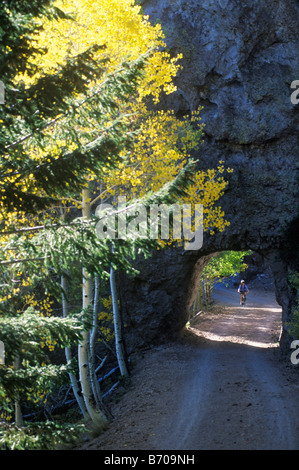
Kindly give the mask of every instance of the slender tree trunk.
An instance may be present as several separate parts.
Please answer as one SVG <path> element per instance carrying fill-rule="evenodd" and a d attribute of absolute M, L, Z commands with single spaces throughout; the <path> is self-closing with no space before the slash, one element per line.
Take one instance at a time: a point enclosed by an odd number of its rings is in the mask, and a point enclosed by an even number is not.
<path fill-rule="evenodd" d="M 205 298 L 206 306 L 209 306 L 211 302 L 211 298 L 213 290 L 213 285 L 214 281 L 210 279 L 206 278 L 205 281 L 204 286 L 205 284 Z"/>
<path fill-rule="evenodd" d="M 201 311 L 203 307 L 202 302 L 203 293 L 202 292 L 202 284 L 201 279 L 198 285 L 198 288 L 196 296 L 194 303 L 193 310 L 193 315 L 197 314 L 200 309 Z"/>
<path fill-rule="evenodd" d="M 99 282 L 99 278 L 98 274 L 95 274 L 94 289 L 94 293 L 93 316 L 93 325 L 92 329 L 90 333 L 90 358 L 89 362 L 90 370 L 90 377 L 93 394 L 95 398 L 97 406 L 100 410 L 101 404 L 101 393 L 99 383 L 96 376 L 95 365 L 95 353 L 96 341 L 98 329 L 98 319 L 99 297 L 99 289 L 100 287 Z"/>
<path fill-rule="evenodd" d="M 78 353 L 79 371 L 81 387 L 82 392 L 85 405 L 91 420 L 96 423 L 100 423 L 101 420 L 103 424 L 106 422 L 106 418 L 100 410 L 98 412 L 94 405 L 92 397 L 92 391 L 90 381 L 89 358 L 89 351 L 90 347 L 89 342 L 89 332 L 84 330 L 82 340 L 79 346 Z M 83 266 L 82 273 L 82 285 L 83 305 L 83 309 L 85 309 L 92 304 L 92 286 L 90 277 L 85 268 Z M 85 219 L 89 220 L 91 215 L 90 210 L 90 195 L 88 189 L 84 189 L 82 196 L 82 214 Z"/>
<path fill-rule="evenodd" d="M 79 407 L 84 419 L 88 420 L 88 414 L 82 397 L 80 394 L 77 378 L 74 374 L 70 372 L 69 375 L 70 380 L 73 392 L 76 399 Z M 62 297 L 63 318 L 67 318 L 69 308 L 67 299 L 65 294 L 68 289 L 68 285 L 67 280 L 65 275 L 62 275 L 61 277 Z M 72 359 L 71 349 L 67 346 L 65 349 L 65 354 L 68 364 Z"/>
<path fill-rule="evenodd" d="M 201 278 L 200 280 L 198 292 L 198 309 L 201 310 L 203 309 L 203 284 Z"/>
<path fill-rule="evenodd" d="M 24 425 L 22 412 L 20 403 L 20 399 L 19 395 L 18 395 L 15 400 L 15 424 L 20 427 Z M 18 355 L 17 354 L 15 361 L 15 369 L 19 369 L 21 364 L 20 356 Z"/>
<path fill-rule="evenodd" d="M 128 372 L 125 359 L 124 346 L 122 331 L 122 324 L 119 306 L 118 301 L 117 289 L 116 285 L 115 272 L 114 268 L 111 265 L 110 272 L 110 283 L 112 299 L 113 314 L 114 326 L 115 340 L 116 352 L 118 363 L 120 369 L 121 375 L 125 377 L 129 375 Z"/>

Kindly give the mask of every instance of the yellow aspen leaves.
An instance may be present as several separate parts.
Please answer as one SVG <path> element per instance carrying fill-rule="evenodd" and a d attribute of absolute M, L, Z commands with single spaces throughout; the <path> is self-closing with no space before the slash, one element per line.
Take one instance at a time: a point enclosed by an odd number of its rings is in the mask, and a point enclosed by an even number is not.
<path fill-rule="evenodd" d="M 148 17 L 141 15 L 141 7 L 134 4 L 134 0 L 96 0 L 92 2 L 83 0 L 57 0 L 56 5 L 73 19 L 49 20 L 41 24 L 42 29 L 39 35 L 34 39 L 34 43 L 37 48 L 44 48 L 48 51 L 42 56 L 38 55 L 32 58 L 32 63 L 39 66 L 41 73 L 55 72 L 59 64 L 63 64 L 67 59 L 81 53 L 96 44 L 105 45 L 104 54 L 110 59 L 108 71 L 115 70 L 125 58 L 135 59 L 151 48 L 156 49 L 149 61 L 147 72 L 144 80 L 140 85 L 139 96 L 140 100 L 151 93 L 157 103 L 161 90 L 167 93 L 173 92 L 176 88 L 172 82 L 179 68 L 178 61 L 182 56 L 171 58 L 168 52 L 161 49 L 165 47 L 163 32 L 159 24 L 152 26 L 149 21 Z M 38 78 L 39 74 L 31 76 L 25 73 L 16 78 L 27 84 L 33 83 Z M 98 51 L 95 55 L 95 59 L 103 58 L 103 51 Z"/>

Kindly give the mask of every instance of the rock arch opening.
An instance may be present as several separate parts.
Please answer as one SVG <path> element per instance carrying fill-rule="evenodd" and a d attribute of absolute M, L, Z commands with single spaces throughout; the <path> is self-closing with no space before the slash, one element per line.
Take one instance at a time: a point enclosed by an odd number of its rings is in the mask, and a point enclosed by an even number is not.
<path fill-rule="evenodd" d="M 240 306 L 237 294 L 238 284 L 242 277 L 245 279 L 251 291 L 246 306 L 253 313 L 259 309 L 265 313 L 267 312 L 276 314 L 276 332 L 278 328 L 277 322 L 279 319 L 279 334 L 275 334 L 278 342 L 283 350 L 289 350 L 291 340 L 286 325 L 291 320 L 295 297 L 294 292 L 289 282 L 290 263 L 281 250 L 270 251 L 263 253 L 254 250 L 245 261 L 248 262 L 248 268 L 229 283 L 229 287 L 218 286 L 218 292 L 216 291 L 215 296 L 218 301 L 226 302 L 225 298 L 229 299 L 231 306 L 237 310 Z M 197 260 L 194 265 L 194 270 L 191 277 L 189 296 L 190 296 L 188 307 L 191 312 L 196 298 L 197 286 L 203 269 L 215 254 L 221 252 L 221 249 Z M 242 246 L 242 250 L 249 247 Z M 261 322 L 260 329 L 264 328 Z M 260 317 L 266 319 L 262 314 Z"/>
<path fill-rule="evenodd" d="M 247 345 L 261 348 L 278 346 L 282 329 L 282 309 L 276 300 L 273 276 L 269 265 L 264 258 L 256 253 L 227 251 L 213 256 L 211 260 L 207 263 L 200 276 L 196 296 L 190 310 L 190 320 L 187 328 L 196 336 L 212 341 L 222 341 Z M 245 305 L 240 305 L 240 297 L 238 293 L 238 288 L 242 279 L 246 281 L 249 290 Z"/>
<path fill-rule="evenodd" d="M 199 278 L 203 269 L 215 254 L 228 250 L 248 250 L 252 247 L 236 243 L 223 243 L 223 238 L 219 244 L 214 242 L 214 247 L 206 245 L 206 251 L 202 249 L 198 252 L 179 250 L 163 250 L 145 262 L 141 259 L 139 265 L 139 274 L 132 280 L 120 274 L 120 300 L 126 334 L 126 346 L 128 353 L 141 348 L 150 347 L 155 344 L 166 342 L 179 336 L 190 319 L 190 310 L 195 300 Z M 279 309 L 279 316 L 281 325 L 280 346 L 289 351 L 291 340 L 284 325 L 290 318 L 293 304 L 295 297 L 288 281 L 289 262 L 281 256 L 281 252 L 276 249 L 263 252 L 253 249 L 256 264 L 252 263 L 250 267 L 251 273 L 245 271 L 244 276 L 252 282 L 248 275 L 255 277 L 255 282 L 261 283 L 266 270 L 268 280 L 271 276 L 271 289 L 264 290 L 264 296 L 271 298 L 271 304 L 274 309 Z M 254 316 L 258 301 L 256 296 L 256 302 L 253 303 L 251 312 Z M 234 301 L 236 308 L 239 300 L 237 294 Z M 255 286 L 253 290 L 254 296 L 257 291 Z M 263 310 L 265 317 L 268 310 Z M 255 298 L 251 296 L 251 301 Z M 266 309 L 265 304 L 262 308 Z"/>

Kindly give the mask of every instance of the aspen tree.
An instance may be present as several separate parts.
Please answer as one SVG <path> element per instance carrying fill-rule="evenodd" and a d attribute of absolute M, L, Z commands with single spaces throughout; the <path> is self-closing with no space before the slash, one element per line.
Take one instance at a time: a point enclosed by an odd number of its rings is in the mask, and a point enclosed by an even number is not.
<path fill-rule="evenodd" d="M 61 274 L 79 264 L 83 278 L 83 311 L 90 310 L 92 299 L 91 280 L 95 274 L 106 280 L 110 278 L 115 314 L 119 313 L 114 278 L 117 269 L 135 273 L 131 260 L 138 249 L 148 255 L 155 245 L 147 240 L 126 240 L 111 251 L 111 245 L 96 238 L 93 209 L 96 203 L 119 194 L 127 194 L 130 205 L 139 199 L 146 205 L 152 202 L 171 203 L 178 201 L 203 202 L 207 215 L 206 230 L 223 230 L 227 225 L 223 211 L 213 208 L 228 184 L 223 178 L 224 166 L 209 172 L 198 171 L 189 163 L 191 150 L 196 148 L 203 132 L 196 112 L 182 122 L 171 112 L 149 111 L 145 103 L 158 104 L 161 93 L 174 93 L 173 77 L 177 74 L 180 55 L 173 57 L 166 51 L 161 26 L 152 26 L 132 0 L 74 0 L 46 2 L 51 8 L 45 17 L 44 2 L 35 0 L 30 5 L 26 2 L 1 10 L 7 30 L 6 59 L 1 78 L 6 88 L 6 106 L 0 109 L 0 116 L 3 126 L 0 130 L 0 149 L 2 158 L 0 169 L 0 226 L 3 232 L 0 267 L 13 266 L 9 283 L 3 272 L 3 307 L 9 305 L 9 315 L 15 315 L 14 300 L 24 290 L 10 292 L 14 283 L 30 282 L 34 279 L 42 279 L 45 285 L 52 280 L 50 273 Z M 103 410 L 99 409 L 93 371 L 90 361 L 93 355 L 90 333 L 85 324 L 79 336 L 68 333 L 73 342 L 80 341 L 78 354 L 80 378 L 87 416 L 94 421 L 105 419 Z M 61 202 L 82 210 L 82 217 L 61 221 L 56 214 Z M 116 314 L 116 330 L 121 332 L 121 324 Z M 21 29 L 17 20 L 19 14 L 24 20 Z M 85 188 L 89 182 L 95 192 Z M 7 316 L 8 310 L 3 308 L 0 313 Z M 96 192 L 97 183 L 102 187 L 100 193 Z M 196 184 L 190 185 L 194 177 Z"/>
<path fill-rule="evenodd" d="M 1 370 L 1 396 L 5 408 L 14 398 L 16 424 L 23 425 L 19 400 L 30 397 L 25 382 L 36 375 L 37 396 L 43 395 L 43 387 L 51 388 L 55 374 L 59 378 L 58 368 L 43 365 L 41 370 L 27 362 L 33 342 L 25 341 L 26 336 L 32 338 L 37 335 L 33 346 L 36 353 L 39 340 L 52 347 L 58 343 L 67 345 L 80 341 L 84 344 L 88 334 L 82 322 L 80 330 L 73 314 L 63 320 L 52 318 L 50 323 L 36 313 L 28 318 L 24 313 L 15 311 L 15 296 L 23 290 L 18 287 L 10 294 L 13 281 L 23 285 L 23 269 L 25 265 L 28 277 L 32 272 L 36 278 L 42 278 L 50 267 L 50 260 L 60 273 L 67 268 L 60 260 L 62 243 L 55 247 L 55 233 L 44 231 L 41 238 L 48 243 L 34 245 L 34 235 L 30 243 L 23 237 L 26 233 L 33 234 L 24 227 L 27 219 L 18 217 L 24 214 L 34 214 L 39 210 L 47 208 L 61 196 L 70 196 L 85 184 L 86 171 L 116 164 L 118 149 L 126 146 L 131 139 L 130 132 L 117 111 L 113 122 L 110 118 L 109 132 L 100 117 L 110 113 L 109 108 L 115 109 L 113 91 L 120 100 L 123 95 L 132 95 L 138 75 L 142 72 L 144 58 L 129 64 L 122 63 L 118 72 L 111 74 L 100 89 L 94 89 L 78 104 L 72 95 L 77 89 L 81 94 L 89 89 L 86 84 L 99 67 L 87 53 L 66 63 L 57 74 L 39 77 L 37 84 L 31 85 L 19 96 L 16 104 L 13 99 L 12 70 L 7 70 L 6 79 L 8 104 L 1 113 L 2 123 L 0 141 L 3 158 L 1 162 L 1 221 L 6 235 L 2 238 L 3 246 L 10 248 L 1 250 L 1 266 L 5 266 L 6 271 L 3 275 L 5 280 L 1 303 L 1 336 L 6 347 L 7 362 Z M 96 132 L 86 142 L 86 134 L 80 143 L 71 132 L 74 144 L 67 147 L 53 146 L 60 123 L 61 136 L 66 135 L 75 128 L 73 111 L 89 105 L 91 100 L 95 107 L 93 112 L 102 127 L 96 126 Z M 80 357 L 80 372 L 85 401 L 90 417 L 98 422 L 98 413 L 94 413 L 89 394 L 89 379 L 84 374 L 85 352 Z M 17 354 L 17 328 L 19 320 L 23 334 L 23 349 L 15 359 L 15 368 L 11 370 L 10 361 L 14 359 L 12 343 Z M 90 301 L 90 290 L 88 284 L 84 286 L 84 301 L 83 310 L 87 312 Z M 54 78 L 58 93 L 54 97 L 46 88 L 46 79 L 49 85 Z M 15 222 L 21 225 L 22 237 L 11 239 L 8 234 L 18 233 Z M 6 19 L 10 17 L 10 11 L 4 8 L 0 12 Z M 9 390 L 15 390 L 9 398 L 4 390 L 6 383 Z M 37 89 L 45 90 L 44 95 L 35 94 Z M 32 255 L 34 251 L 41 248 L 40 256 Z M 8 124 L 14 119 L 17 125 L 9 128 Z M 28 109 L 21 104 L 29 98 Z M 9 220 L 4 214 L 4 210 L 11 214 Z M 15 36 L 11 41 L 11 45 L 18 36 L 14 29 Z M 32 113 L 34 108 L 40 108 L 40 112 Z M 30 385 L 34 391 L 35 384 L 34 379 Z M 31 429 L 26 422 L 25 431 Z M 68 80 L 71 73 L 74 82 Z M 60 367 L 61 373 L 68 370 Z M 33 319 L 37 328 L 33 329 Z M 8 385 L 14 380 L 16 385 Z M 35 23 L 28 28 L 28 33 Z M 85 267 L 82 274 L 85 278 Z M 31 49 L 28 45 L 28 55 Z M 3 442 L 8 443 L 3 436 Z M 39 266 L 34 265 L 38 260 Z"/>

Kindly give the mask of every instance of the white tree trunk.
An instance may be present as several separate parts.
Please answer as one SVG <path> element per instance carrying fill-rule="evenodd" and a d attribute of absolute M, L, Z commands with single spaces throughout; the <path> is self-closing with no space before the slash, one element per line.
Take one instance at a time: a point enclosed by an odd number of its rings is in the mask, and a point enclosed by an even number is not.
<path fill-rule="evenodd" d="M 129 375 L 128 372 L 125 359 L 124 346 L 122 332 L 122 325 L 120 312 L 119 308 L 117 290 L 116 286 L 115 271 L 111 265 L 110 272 L 110 283 L 112 299 L 113 315 L 114 324 L 115 342 L 116 352 L 118 363 L 120 369 L 121 375 L 125 377 Z"/>
<path fill-rule="evenodd" d="M 98 274 L 95 275 L 94 289 L 94 293 L 93 316 L 93 325 L 92 329 L 90 333 L 90 358 L 89 362 L 90 370 L 90 377 L 93 394 L 95 398 L 96 402 L 98 408 L 100 408 L 101 398 L 101 393 L 99 383 L 96 376 L 95 365 L 95 351 L 96 341 L 98 329 L 98 316 L 99 294 L 99 289 L 100 287 L 99 282 L 99 278 Z"/>
<path fill-rule="evenodd" d="M 23 421 L 23 416 L 20 403 L 20 399 L 19 395 L 18 395 L 15 400 L 15 424 L 20 427 L 23 426 L 24 422 Z M 20 368 L 21 364 L 20 356 L 18 355 L 17 354 L 15 361 L 15 368 L 16 370 Z"/>
<path fill-rule="evenodd" d="M 78 352 L 79 372 L 82 393 L 85 405 L 89 415 L 92 421 L 97 424 L 106 423 L 106 418 L 100 410 L 97 410 L 93 403 L 91 386 L 90 382 L 89 359 L 89 331 L 83 331 L 83 338 L 79 346 Z M 92 304 L 92 286 L 90 277 L 83 266 L 82 271 L 82 285 L 83 305 L 83 309 L 85 309 Z M 89 220 L 91 215 L 90 206 L 90 195 L 88 189 L 84 189 L 82 195 L 82 214 L 84 219 Z"/>
<path fill-rule="evenodd" d="M 81 396 L 76 376 L 70 372 L 69 375 L 70 380 L 73 392 L 76 399 L 79 407 L 84 419 L 88 420 L 88 415 L 82 396 Z M 63 274 L 61 277 L 62 297 L 62 302 L 63 316 L 65 319 L 68 315 L 69 308 L 67 299 L 65 293 L 67 292 L 68 286 L 66 278 Z M 69 347 L 65 347 L 65 354 L 68 364 L 72 359 L 71 349 Z"/>

